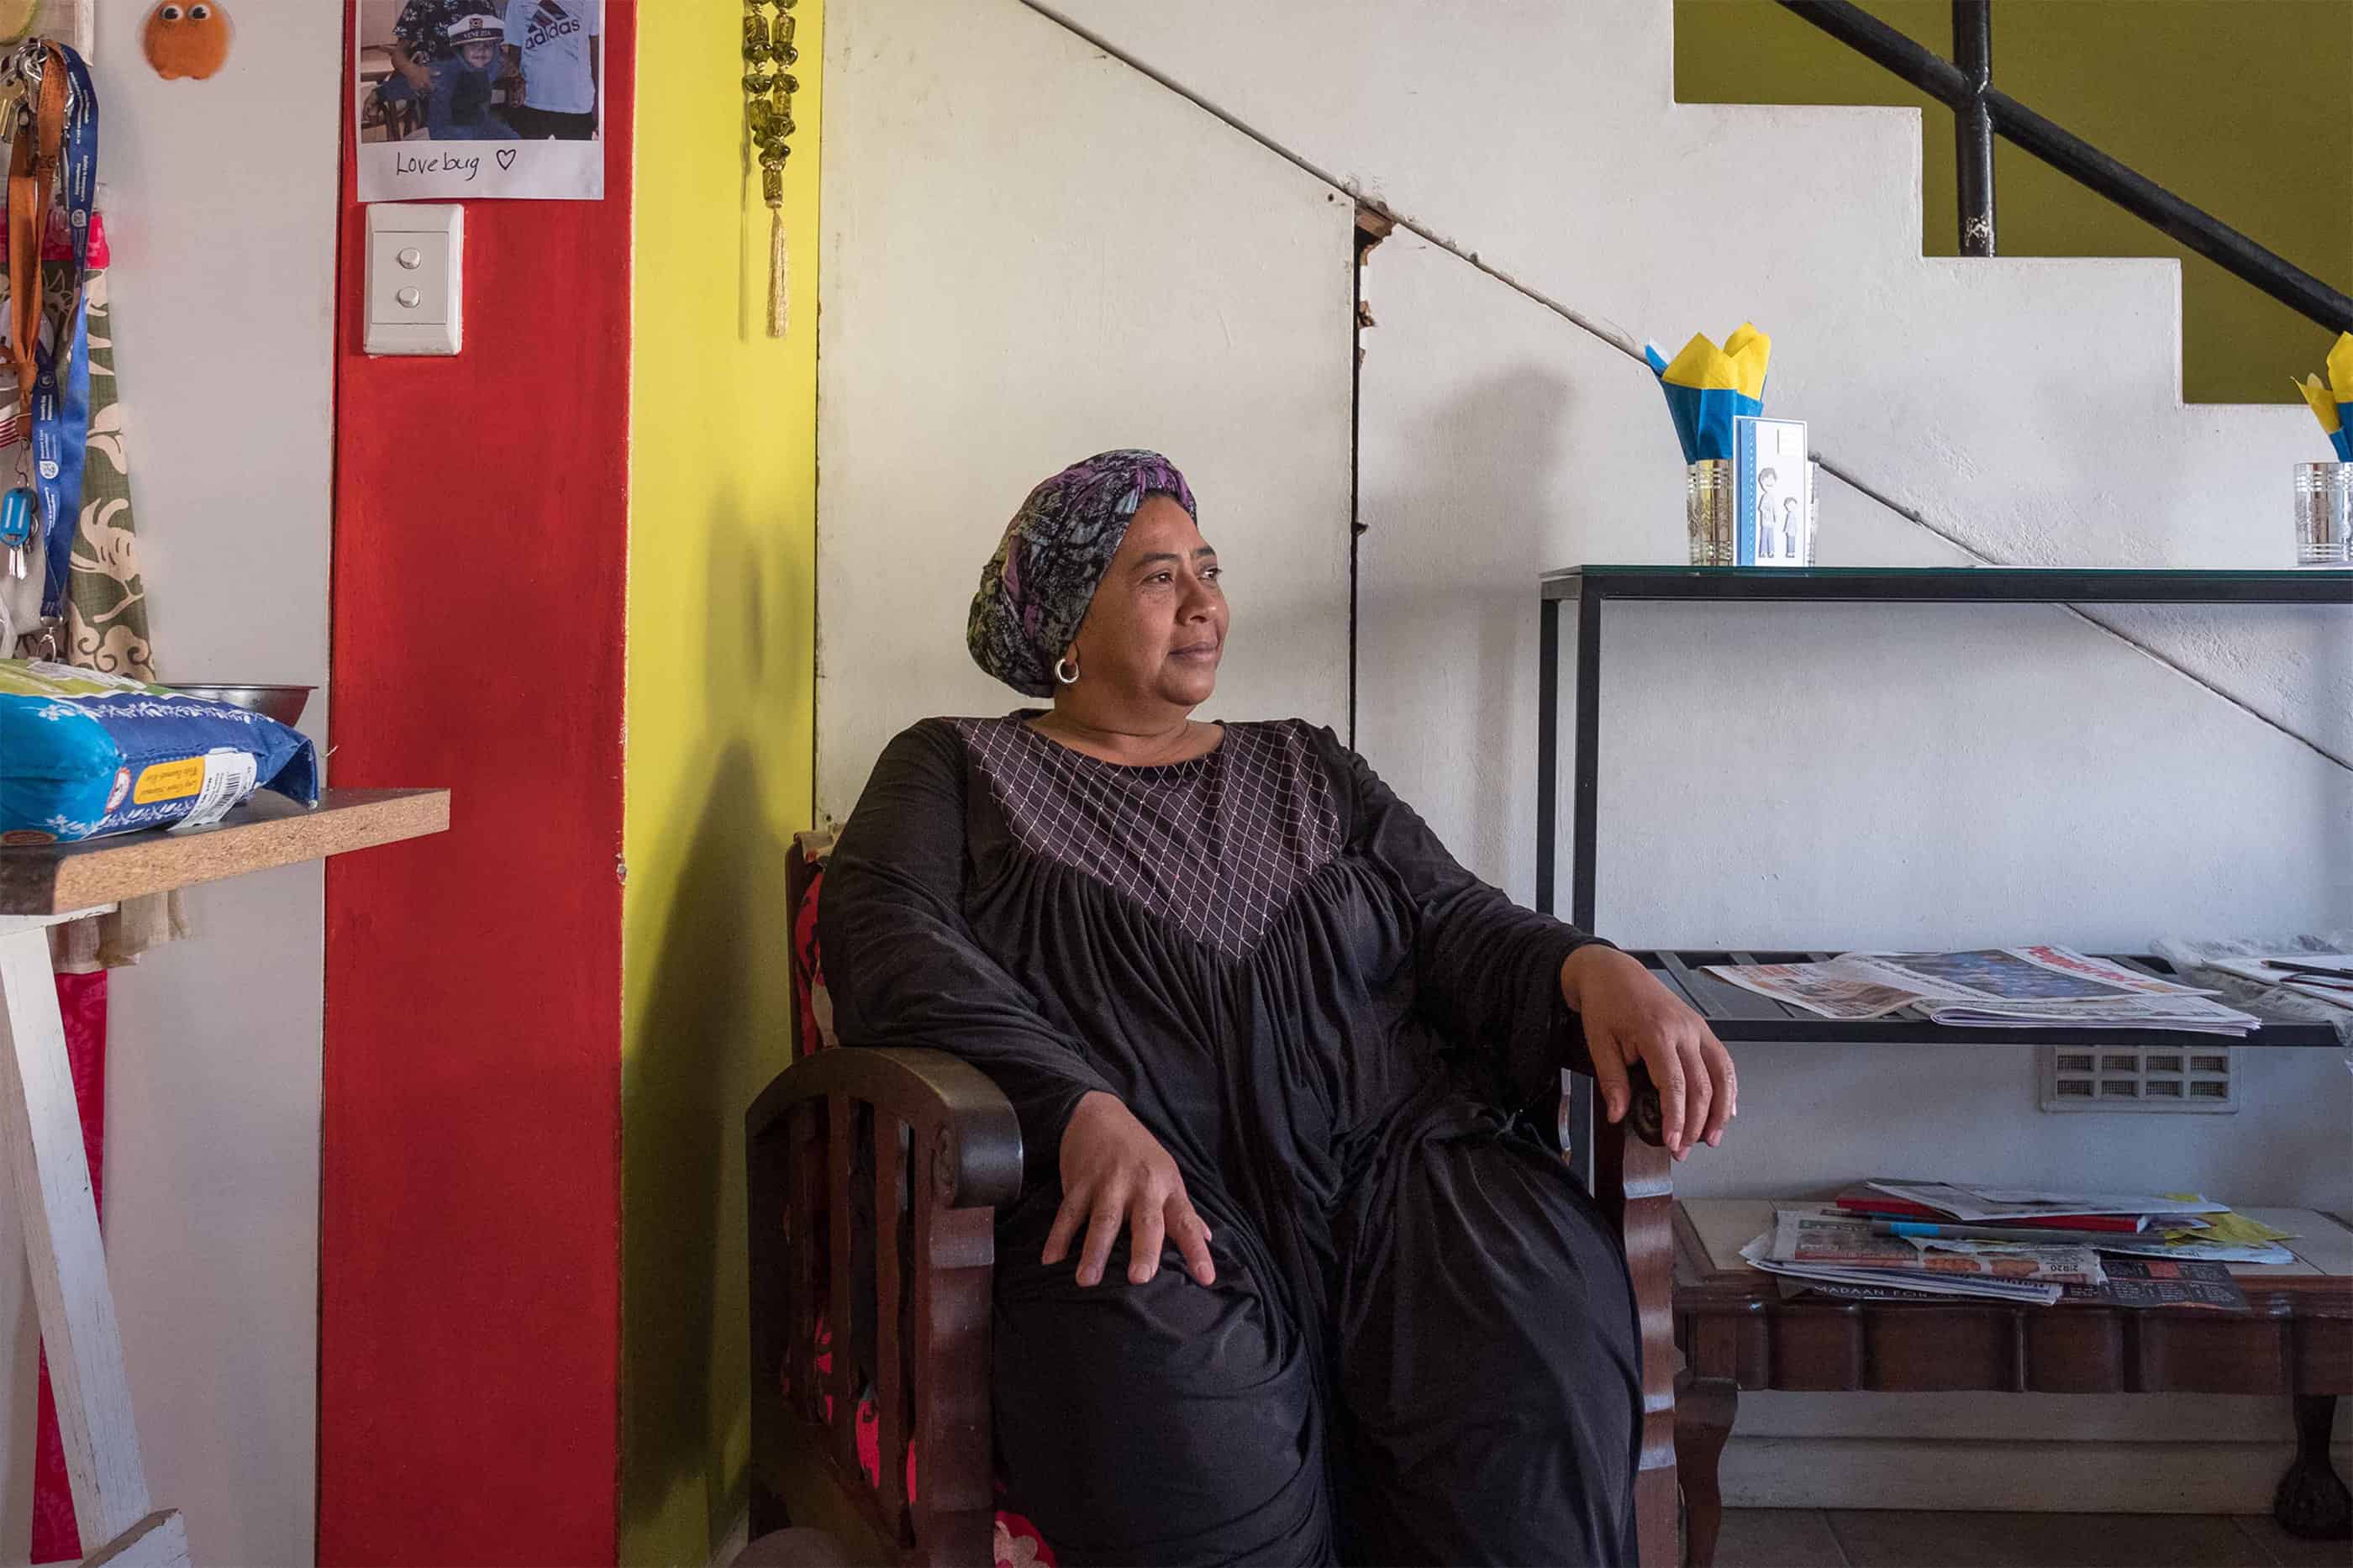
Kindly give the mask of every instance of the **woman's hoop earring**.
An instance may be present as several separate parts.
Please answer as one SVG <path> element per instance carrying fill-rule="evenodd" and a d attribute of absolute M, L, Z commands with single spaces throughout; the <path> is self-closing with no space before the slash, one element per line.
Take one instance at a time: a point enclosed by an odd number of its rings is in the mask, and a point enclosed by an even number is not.
<path fill-rule="evenodd" d="M 1053 668 L 1053 673 L 1057 680 L 1064 686 L 1075 685 L 1079 679 L 1079 672 L 1066 656 L 1057 659 Z"/>

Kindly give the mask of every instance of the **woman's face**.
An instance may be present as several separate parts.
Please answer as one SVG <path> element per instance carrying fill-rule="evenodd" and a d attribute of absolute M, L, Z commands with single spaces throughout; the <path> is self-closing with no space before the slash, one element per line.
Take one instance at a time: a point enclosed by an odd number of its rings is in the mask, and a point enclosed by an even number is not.
<path fill-rule="evenodd" d="M 1124 703 L 1159 702 L 1189 710 L 1212 696 L 1229 624 L 1229 609 L 1219 582 L 1218 560 L 1186 510 L 1170 497 L 1156 494 L 1147 498 L 1134 516 L 1072 645 L 1081 683 L 1089 695 Z"/>

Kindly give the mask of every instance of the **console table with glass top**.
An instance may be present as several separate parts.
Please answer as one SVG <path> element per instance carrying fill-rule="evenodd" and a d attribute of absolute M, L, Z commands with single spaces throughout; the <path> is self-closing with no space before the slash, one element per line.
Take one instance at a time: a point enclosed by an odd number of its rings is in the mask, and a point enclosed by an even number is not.
<path fill-rule="evenodd" d="M 1996 1303 L 1782 1301 L 1773 1280 L 1700 1244 L 1701 1227 L 1674 1203 L 1665 1152 L 1592 1123 L 1588 1080 L 1575 1078 L 1567 1111 L 1576 1163 L 1591 1185 L 1595 1138 L 1623 1143 L 1622 1173 L 1593 1194 L 1623 1226 L 1630 1268 L 1645 1282 L 1672 1279 L 1672 1314 L 1647 1314 L 1641 1325 L 1646 1387 L 1641 1489 L 1675 1485 L 1681 1449 L 1693 1562 L 1711 1561 L 1720 1508 L 1715 1470 L 1741 1388 L 2141 1390 L 2215 1388 L 2294 1396 L 2300 1451 L 2274 1509 L 2297 1533 L 2344 1531 L 2348 1515 L 2345 1489 L 2327 1465 L 2327 1434 L 2336 1398 L 2353 1392 L 2353 1262 L 2316 1268 L 2256 1297 L 2255 1322 L 2173 1308 L 2126 1315 L 2102 1309 L 2031 1309 Z M 1551 913 L 1556 896 L 1562 605 L 1577 607 L 1570 921 L 1595 929 L 1603 607 L 1613 601 L 2306 605 L 2353 606 L 2353 573 L 2321 570 L 2179 571 L 2001 568 L 1767 568 L 1588 565 L 1541 578 L 1536 872 L 1536 908 Z M 1799 960 L 1826 953 L 1746 953 L 1729 942 L 1717 951 L 1638 954 L 1663 984 L 1694 1006 L 1726 1044 L 1770 1040 L 2016 1046 L 2181 1044 L 2182 1034 L 2142 1029 L 1989 1032 L 1945 1027 L 1909 1015 L 1863 1025 L 1818 1019 L 1701 973 L 1705 963 Z M 2334 1047 L 2329 1026 L 2267 1016 L 2263 1026 L 2231 1046 Z M 1818 1340 L 1822 1353 L 1770 1354 Z M 1948 1356 L 1957 1339 L 1983 1355 Z"/>

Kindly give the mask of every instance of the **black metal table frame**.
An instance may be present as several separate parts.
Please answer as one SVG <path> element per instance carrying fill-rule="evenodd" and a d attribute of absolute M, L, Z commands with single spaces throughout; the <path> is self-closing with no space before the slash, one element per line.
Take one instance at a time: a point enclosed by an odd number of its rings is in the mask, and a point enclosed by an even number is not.
<path fill-rule="evenodd" d="M 1662 566 L 1590 566 L 1547 574 L 1541 581 L 1536 878 L 1536 908 L 1549 914 L 1556 905 L 1560 682 L 1560 611 L 1568 601 L 1578 606 L 1570 922 L 1594 930 L 1597 879 L 1602 605 L 1611 600 L 1888 603 L 1936 602 L 2353 605 L 2353 573 L 2316 570 L 2211 572 L 2177 570 L 1977 568 L 1713 568 Z M 1884 1037 L 1889 1027 L 1818 1021 L 1754 1037 L 1838 1039 Z M 2325 1026 L 2259 1032 L 2232 1044 L 2321 1045 L 2334 1042 Z M 1581 1135 L 1590 1111 L 1585 1080 L 1578 1079 L 1569 1122 Z M 2036 1031 L 2005 1031 L 2003 1044 L 2051 1043 Z M 2179 1042 L 2180 1036 L 2119 1030 L 2144 1043 Z M 1957 1038 L 1969 1032 L 1915 1024 L 1903 1027 Z"/>

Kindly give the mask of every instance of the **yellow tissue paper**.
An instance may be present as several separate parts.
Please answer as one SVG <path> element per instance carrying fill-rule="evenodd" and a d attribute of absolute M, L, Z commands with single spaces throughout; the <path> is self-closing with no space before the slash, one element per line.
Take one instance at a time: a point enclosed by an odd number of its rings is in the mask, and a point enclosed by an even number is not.
<path fill-rule="evenodd" d="M 2337 408 L 2337 400 L 2331 389 L 2321 382 L 2316 374 L 2295 384 L 2318 419 L 2324 432 L 2333 435 L 2341 428 L 2342 423 Z"/>
<path fill-rule="evenodd" d="M 1746 321 L 1727 337 L 1722 349 L 1703 333 L 1695 333 L 1662 373 L 1662 379 L 1672 384 L 1704 390 L 1732 390 L 1761 402 L 1771 348 L 1771 339 Z"/>
<path fill-rule="evenodd" d="M 2200 1216 L 2208 1222 L 2204 1228 L 2182 1234 L 2181 1240 L 2250 1247 L 2295 1238 L 2295 1232 L 2281 1229 L 2241 1214 L 2227 1211 Z"/>
<path fill-rule="evenodd" d="M 2312 409 L 2341 461 L 2353 461 L 2353 331 L 2341 333 L 2326 358 L 2329 384 L 2325 386 L 2317 375 L 2310 375 L 2294 384 Z"/>

